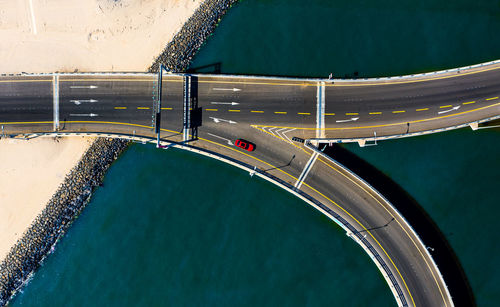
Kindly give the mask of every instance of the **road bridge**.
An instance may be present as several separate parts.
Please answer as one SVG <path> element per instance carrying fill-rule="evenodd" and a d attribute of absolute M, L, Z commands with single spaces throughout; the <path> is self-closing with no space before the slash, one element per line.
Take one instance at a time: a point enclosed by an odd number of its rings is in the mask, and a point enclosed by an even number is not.
<path fill-rule="evenodd" d="M 334 220 L 367 252 L 381 271 L 400 306 L 452 306 L 453 302 L 443 279 L 426 247 L 411 227 L 386 199 L 360 178 L 321 152 L 322 143 L 355 141 L 363 145 L 368 141 L 430 133 L 469 125 L 476 128 L 483 122 L 500 117 L 500 63 L 496 61 L 488 64 L 442 72 L 404 77 L 356 80 L 275 78 L 268 77 L 170 74 L 163 73 L 160 78 L 155 74 L 140 73 L 132 74 L 61 74 L 1 76 L 0 81 L 0 121 L 3 136 L 23 135 L 30 137 L 38 135 L 95 134 L 158 141 L 163 146 L 177 146 L 216 158 L 235 165 L 275 183 L 300 197 Z M 251 153 L 232 146 L 237 137 L 253 141 L 258 148 Z M 291 141 L 292 137 L 305 138 L 304 144 Z"/>

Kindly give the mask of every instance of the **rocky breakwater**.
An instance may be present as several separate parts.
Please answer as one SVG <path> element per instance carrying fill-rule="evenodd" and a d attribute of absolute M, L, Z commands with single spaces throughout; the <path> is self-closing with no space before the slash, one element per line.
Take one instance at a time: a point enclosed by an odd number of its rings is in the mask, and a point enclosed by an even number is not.
<path fill-rule="evenodd" d="M 37 269 L 43 259 L 50 251 L 72 222 L 82 210 L 90 199 L 93 189 L 101 184 L 106 171 L 111 164 L 128 145 L 128 141 L 114 139 L 98 138 L 89 148 L 78 163 L 66 177 L 64 181 L 43 210 L 37 217 L 29 228 L 12 248 L 7 256 L 0 264 L 0 306 L 4 306 L 27 279 L 32 272 Z"/>
<path fill-rule="evenodd" d="M 161 55 L 157 58 L 149 69 L 150 72 L 156 72 L 161 63 L 168 71 L 175 72 L 182 72 L 188 67 L 194 55 L 201 47 L 206 39 L 212 34 L 221 18 L 234 3 L 238 2 L 238 0 L 205 0 L 183 26 L 179 32 L 175 35 L 172 41 L 168 43 Z"/>

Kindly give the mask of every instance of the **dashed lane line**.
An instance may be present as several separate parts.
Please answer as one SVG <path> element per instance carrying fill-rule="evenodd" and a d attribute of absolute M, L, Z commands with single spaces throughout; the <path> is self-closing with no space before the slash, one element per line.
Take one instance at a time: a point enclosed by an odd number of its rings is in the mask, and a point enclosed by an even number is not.
<path fill-rule="evenodd" d="M 161 108 L 161 110 L 171 110 L 174 108 L 168 107 L 165 107 Z"/>
<path fill-rule="evenodd" d="M 494 100 L 500 98 L 498 97 L 490 97 L 492 98 L 487 98 L 486 101 Z"/>
<path fill-rule="evenodd" d="M 465 102 L 462 104 L 466 105 L 475 103 L 477 101 L 471 101 L 467 102 Z"/>
<path fill-rule="evenodd" d="M 217 109 L 205 109 L 206 111 L 210 111 L 215 112 L 219 110 Z"/>
<path fill-rule="evenodd" d="M 227 111 L 231 112 L 240 112 L 240 110 L 230 109 L 230 110 Z"/>
<path fill-rule="evenodd" d="M 395 111 L 392 111 L 392 113 L 396 114 L 399 113 L 403 113 L 407 111 L 404 110 L 399 110 Z"/>
<path fill-rule="evenodd" d="M 453 106 L 451 105 L 445 105 L 443 106 L 438 107 L 440 108 L 449 108 Z"/>
<path fill-rule="evenodd" d="M 311 115 L 311 113 L 299 112 L 296 114 L 303 115 Z"/>
<path fill-rule="evenodd" d="M 336 114 L 334 113 L 326 113 L 323 115 L 328 116 L 333 116 Z"/>
<path fill-rule="evenodd" d="M 251 113 L 264 113 L 264 111 L 258 110 L 251 110 Z"/>
<path fill-rule="evenodd" d="M 373 115 L 379 115 L 383 113 L 381 112 L 371 112 L 368 114 Z"/>
<path fill-rule="evenodd" d="M 359 115 L 359 113 L 346 113 L 344 114 L 349 116 L 350 115 Z"/>
<path fill-rule="evenodd" d="M 114 107 L 114 109 L 127 109 L 127 107 Z"/>
<path fill-rule="evenodd" d="M 416 111 L 426 111 L 430 109 L 428 108 L 423 108 L 419 109 L 416 109 Z"/>
<path fill-rule="evenodd" d="M 287 114 L 287 112 L 281 112 L 276 111 L 276 112 L 273 113 L 277 114 Z"/>

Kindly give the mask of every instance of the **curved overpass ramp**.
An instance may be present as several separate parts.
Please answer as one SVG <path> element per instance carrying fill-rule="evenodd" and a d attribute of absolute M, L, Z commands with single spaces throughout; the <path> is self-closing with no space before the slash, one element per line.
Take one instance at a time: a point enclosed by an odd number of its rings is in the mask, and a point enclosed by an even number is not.
<path fill-rule="evenodd" d="M 422 241 L 404 219 L 384 197 L 347 169 L 321 154 L 319 142 L 357 141 L 361 144 L 374 138 L 401 137 L 467 125 L 500 117 L 500 64 L 494 62 L 470 68 L 430 74 L 392 78 L 357 80 L 292 79 L 259 77 L 164 74 L 161 86 L 157 74 L 71 74 L 4 76 L 0 78 L 0 122 L 2 136 L 22 135 L 30 137 L 42 134 L 111 134 L 118 137 L 154 140 L 159 137 L 160 144 L 172 144 L 226 161 L 273 182 L 302 198 L 334 220 L 370 255 L 386 279 L 400 306 L 449 306 L 453 303 L 444 281 Z M 235 138 L 244 138 L 256 144 L 256 151 L 248 152 L 232 146 Z M 303 144 L 291 141 L 292 136 L 308 140 Z M 156 117 L 157 110 L 161 116 L 161 122 Z M 159 136 L 155 132 L 155 125 L 160 130 Z M 185 129 L 187 120 L 190 129 Z"/>

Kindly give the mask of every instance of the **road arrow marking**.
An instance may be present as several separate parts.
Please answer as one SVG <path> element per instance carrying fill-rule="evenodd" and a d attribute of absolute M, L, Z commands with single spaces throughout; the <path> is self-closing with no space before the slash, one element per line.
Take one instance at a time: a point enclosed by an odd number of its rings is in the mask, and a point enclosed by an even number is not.
<path fill-rule="evenodd" d="M 358 120 L 359 118 L 360 117 L 356 117 L 354 118 L 343 120 L 338 120 L 335 122 L 340 123 L 354 121 Z"/>
<path fill-rule="evenodd" d="M 237 122 L 231 120 L 227 120 L 213 117 L 208 117 L 212 119 L 213 119 L 215 123 L 224 122 L 226 122 L 232 124 L 236 124 Z"/>
<path fill-rule="evenodd" d="M 456 110 L 460 108 L 460 105 L 458 105 L 450 109 L 443 111 L 438 112 L 438 114 L 441 114 Z"/>
<path fill-rule="evenodd" d="M 233 145 L 232 141 L 228 139 L 221 137 L 210 133 L 206 133 L 214 137 L 225 140 L 225 142 L 226 140 L 228 145 Z"/>
<path fill-rule="evenodd" d="M 211 102 L 211 104 L 215 104 L 226 105 L 239 105 L 239 103 L 235 102 Z"/>
<path fill-rule="evenodd" d="M 72 102 L 76 104 L 77 105 L 79 105 L 84 102 L 89 102 L 91 103 L 98 102 L 98 100 L 92 99 L 82 99 L 80 100 L 70 100 L 70 102 Z"/>
<path fill-rule="evenodd" d="M 234 92 L 241 91 L 241 89 L 235 88 L 213 88 L 213 90 L 222 91 L 232 91 Z"/>
<path fill-rule="evenodd" d="M 90 113 L 88 114 L 70 114 L 70 116 L 74 116 L 87 117 L 94 117 L 98 116 L 98 114 Z"/>
<path fill-rule="evenodd" d="M 95 85 L 91 85 L 89 86 L 70 86 L 70 88 L 79 89 L 87 88 L 90 89 L 94 89 L 99 87 Z"/>

